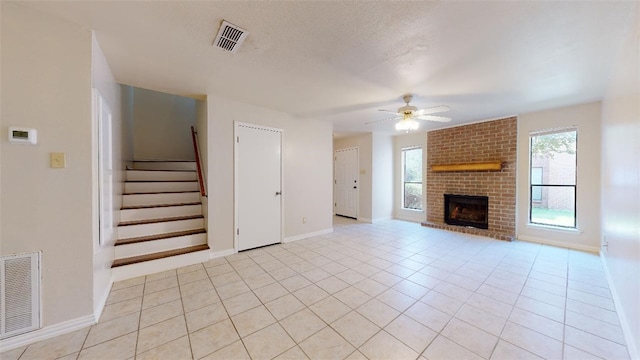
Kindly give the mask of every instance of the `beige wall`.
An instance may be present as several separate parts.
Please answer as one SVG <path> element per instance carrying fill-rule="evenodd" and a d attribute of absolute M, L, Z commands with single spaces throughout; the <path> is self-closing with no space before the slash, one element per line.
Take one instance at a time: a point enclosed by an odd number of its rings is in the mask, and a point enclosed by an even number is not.
<path fill-rule="evenodd" d="M 112 137 L 111 147 L 113 163 L 113 175 L 111 187 L 113 191 L 112 216 L 113 221 L 111 225 L 114 230 L 110 239 L 103 239 L 102 247 L 97 240 L 99 229 L 98 215 L 97 211 L 101 211 L 98 200 L 100 189 L 98 185 L 100 181 L 98 170 L 98 162 L 94 160 L 94 180 L 92 181 L 94 189 L 94 208 L 96 212 L 94 216 L 94 239 L 93 244 L 94 252 L 93 256 L 94 276 L 93 290 L 94 294 L 94 312 L 97 314 L 101 312 L 109 292 L 111 283 L 111 267 L 114 257 L 114 244 L 117 237 L 116 227 L 120 221 L 120 210 L 122 206 L 122 196 L 124 185 L 125 154 L 130 147 L 125 141 L 126 137 L 124 133 L 126 128 L 122 122 L 121 87 L 115 81 L 105 57 L 94 35 L 92 41 L 92 62 L 91 66 L 92 82 L 92 87 L 96 89 L 110 108 L 112 113 L 111 131 Z M 98 142 L 94 141 L 94 159 L 98 159 Z M 94 139 L 98 136 L 97 129 L 99 125 L 94 117 Z"/>
<path fill-rule="evenodd" d="M 134 159 L 147 160 L 194 160 L 193 148 L 190 129 L 196 122 L 196 104 L 194 99 L 167 94 L 139 88 L 134 88 L 133 93 L 133 150 Z"/>
<path fill-rule="evenodd" d="M 602 255 L 613 286 L 613 291 L 617 299 L 617 310 L 622 319 L 622 326 L 626 333 L 627 344 L 632 358 L 640 358 L 640 281 L 637 276 L 640 272 L 640 106 L 640 70 L 640 44 L 640 7 L 636 5 L 635 19 L 629 29 L 621 51 L 618 55 L 602 107 L 602 160 L 601 164 L 602 180 L 602 232 L 609 246 L 602 248 Z"/>
<path fill-rule="evenodd" d="M 416 222 L 426 221 L 426 174 L 425 170 L 426 166 L 427 146 L 427 135 L 423 132 L 418 133 L 412 133 L 400 135 L 394 137 L 394 162 L 393 169 L 395 186 L 393 191 L 394 197 L 393 207 L 394 209 L 394 217 L 398 219 Z M 423 153 L 423 211 L 411 210 L 402 209 L 402 199 L 403 195 L 402 184 L 402 149 L 410 147 L 422 147 Z"/>
<path fill-rule="evenodd" d="M 393 214 L 393 197 L 394 193 L 393 188 L 394 184 L 393 147 L 393 137 L 387 134 L 373 133 L 372 138 L 372 208 L 373 222 L 392 218 Z"/>
<path fill-rule="evenodd" d="M 283 156 L 284 177 L 283 181 L 284 217 L 284 238 L 292 238 L 332 229 L 332 183 L 331 124 L 297 119 L 287 114 L 272 110 L 226 99 L 218 96 L 208 95 L 207 100 L 208 121 L 207 126 L 207 155 L 208 213 L 208 231 L 209 245 L 215 253 L 232 249 L 234 245 L 234 121 L 249 123 L 284 129 Z M 307 217 L 307 224 L 302 223 L 302 216 Z"/>
<path fill-rule="evenodd" d="M 93 314 L 92 180 L 91 75 L 91 32 L 76 25 L 12 3 L 1 2 L 2 81 L 1 118 L 1 142 L 2 184 L 0 205 L 2 229 L 1 233 L 2 255 L 27 252 L 42 251 L 42 319 L 45 326 Z M 24 146 L 8 144 L 7 127 L 13 125 L 38 129 L 38 146 Z M 53 169 L 49 167 L 49 152 L 66 152 L 66 169 Z"/>
<path fill-rule="evenodd" d="M 128 162 L 132 162 L 133 158 L 133 100 L 134 88 L 130 86 L 120 85 L 121 101 L 120 100 L 121 109 L 120 113 L 122 124 L 122 158 Z"/>
<path fill-rule="evenodd" d="M 208 176 L 207 158 L 208 160 L 207 127 L 208 116 L 207 113 L 207 100 L 198 100 L 196 103 L 196 126 L 198 146 L 199 148 L 200 163 L 205 181 L 205 191 L 208 191 L 206 180 Z M 205 220 L 204 227 L 206 230 L 208 227 L 208 197 L 201 197 L 202 203 L 202 212 Z"/>
<path fill-rule="evenodd" d="M 358 209 L 357 216 L 360 221 L 373 222 L 372 173 L 373 173 L 372 162 L 373 137 L 371 133 L 340 138 L 334 140 L 333 151 L 349 148 L 358 147 L 359 165 L 359 178 Z"/>
<path fill-rule="evenodd" d="M 517 161 L 516 222 L 516 237 L 520 239 L 556 245 L 595 252 L 599 250 L 601 232 L 600 227 L 600 169 L 598 165 L 600 161 L 600 130 L 601 106 L 599 102 L 590 103 L 520 115 L 518 121 Z M 529 132 L 570 126 L 577 126 L 577 197 L 576 201 L 577 223 L 577 230 L 561 230 L 528 224 L 529 174 Z"/>

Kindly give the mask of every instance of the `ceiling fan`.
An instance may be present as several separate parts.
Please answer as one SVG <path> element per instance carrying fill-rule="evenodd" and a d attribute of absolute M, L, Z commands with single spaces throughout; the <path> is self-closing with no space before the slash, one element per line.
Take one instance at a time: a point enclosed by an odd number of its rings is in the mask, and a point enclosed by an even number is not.
<path fill-rule="evenodd" d="M 451 120 L 451 118 L 441 116 L 431 115 L 432 114 L 449 111 L 450 109 L 448 106 L 442 105 L 421 109 L 418 108 L 409 104 L 413 98 L 412 94 L 403 95 L 403 101 L 405 102 L 405 106 L 400 107 L 397 111 L 387 110 L 380 110 L 378 111 L 396 114 L 395 117 L 368 122 L 365 124 L 371 124 L 393 120 L 398 121 L 395 126 L 396 130 L 407 131 L 419 129 L 419 122 L 416 120 L 447 122 Z"/>

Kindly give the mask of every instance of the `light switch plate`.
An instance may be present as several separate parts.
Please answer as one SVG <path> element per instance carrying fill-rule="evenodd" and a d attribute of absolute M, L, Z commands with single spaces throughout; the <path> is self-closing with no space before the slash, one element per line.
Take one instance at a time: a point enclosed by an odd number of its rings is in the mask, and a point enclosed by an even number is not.
<path fill-rule="evenodd" d="M 66 164 L 65 153 L 56 152 L 52 152 L 51 154 L 50 152 L 50 167 L 53 168 L 65 168 Z"/>

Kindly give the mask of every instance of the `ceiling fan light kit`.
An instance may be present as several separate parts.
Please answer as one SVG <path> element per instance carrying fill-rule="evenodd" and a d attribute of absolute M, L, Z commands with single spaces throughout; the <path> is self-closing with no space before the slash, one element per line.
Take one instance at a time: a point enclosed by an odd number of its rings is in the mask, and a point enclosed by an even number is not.
<path fill-rule="evenodd" d="M 399 131 L 403 131 L 407 132 L 418 129 L 420 124 L 410 116 L 405 117 L 395 124 L 395 129 Z"/>

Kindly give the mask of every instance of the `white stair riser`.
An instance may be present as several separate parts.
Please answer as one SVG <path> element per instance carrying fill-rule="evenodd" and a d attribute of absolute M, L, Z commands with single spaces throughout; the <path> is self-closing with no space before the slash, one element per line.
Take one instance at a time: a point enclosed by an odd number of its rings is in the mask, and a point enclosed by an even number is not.
<path fill-rule="evenodd" d="M 200 202 L 200 192 L 188 192 L 186 193 L 178 193 L 156 194 L 145 194 L 123 195 L 123 206 L 145 206 L 150 205 L 173 204 Z"/>
<path fill-rule="evenodd" d="M 195 182 L 125 182 L 125 193 L 146 193 L 161 192 L 184 191 L 199 191 L 199 187 L 198 183 L 194 181 Z"/>
<path fill-rule="evenodd" d="M 133 161 L 133 169 L 156 170 L 196 170 L 197 168 L 195 161 L 187 162 L 189 161 L 179 162 L 173 162 L 151 161 Z"/>
<path fill-rule="evenodd" d="M 187 230 L 200 229 L 204 227 L 204 222 L 202 218 L 194 219 L 162 222 L 149 224 L 122 226 L 118 226 L 118 238 L 122 239 L 160 234 L 174 232 Z"/>
<path fill-rule="evenodd" d="M 124 245 L 115 246 L 115 258 L 118 259 L 135 256 L 182 248 L 192 246 L 206 244 L 207 238 L 205 233 L 189 235 L 156 240 L 137 243 Z"/>
<path fill-rule="evenodd" d="M 208 261 L 210 257 L 210 249 L 196 252 L 149 261 L 123 266 L 112 268 L 112 277 L 113 281 L 120 281 L 164 271 L 191 265 Z"/>
<path fill-rule="evenodd" d="M 126 177 L 128 181 L 164 181 L 187 180 L 197 180 L 197 173 L 194 171 L 149 171 L 131 170 L 127 170 Z"/>
<path fill-rule="evenodd" d="M 168 207 L 147 208 L 139 209 L 129 209 L 121 210 L 121 221 L 134 221 L 152 219 L 173 217 L 197 215 L 202 215 L 202 207 L 200 204 L 197 205 L 172 206 Z"/>

